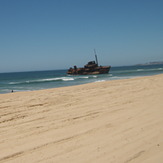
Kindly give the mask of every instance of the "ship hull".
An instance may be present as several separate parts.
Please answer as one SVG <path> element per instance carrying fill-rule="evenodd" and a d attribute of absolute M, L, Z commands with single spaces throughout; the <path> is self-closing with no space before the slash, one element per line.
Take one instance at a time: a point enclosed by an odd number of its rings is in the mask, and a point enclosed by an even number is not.
<path fill-rule="evenodd" d="M 80 68 L 74 69 L 76 68 L 72 69 L 72 68 L 67 71 L 67 74 L 72 75 L 92 75 L 101 74 L 105 74 L 109 73 L 111 66 L 97 66 L 99 67 L 91 68 Z"/>

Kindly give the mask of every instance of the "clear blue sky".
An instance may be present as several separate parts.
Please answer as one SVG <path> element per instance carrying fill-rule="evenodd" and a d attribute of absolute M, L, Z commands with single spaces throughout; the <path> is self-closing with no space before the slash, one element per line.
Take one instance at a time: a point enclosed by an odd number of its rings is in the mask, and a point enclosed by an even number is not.
<path fill-rule="evenodd" d="M 64 69 L 74 65 L 81 66 L 90 60 L 94 60 L 94 53 L 93 49 L 95 48 L 101 65 L 110 65 L 114 66 L 129 65 L 153 61 L 163 61 L 163 0 L 0 0 L 0 72 L 24 71 Z"/>

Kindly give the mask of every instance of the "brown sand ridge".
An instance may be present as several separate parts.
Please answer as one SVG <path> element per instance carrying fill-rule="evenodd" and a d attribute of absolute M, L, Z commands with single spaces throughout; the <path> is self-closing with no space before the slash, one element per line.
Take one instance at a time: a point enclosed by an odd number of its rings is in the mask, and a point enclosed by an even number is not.
<path fill-rule="evenodd" d="M 163 161 L 163 74 L 154 76 L 131 79 L 94 83 L 77 86 L 68 87 L 37 91 L 13 93 L 0 95 L 0 163 L 6 162 L 9 163 L 162 163 Z"/>

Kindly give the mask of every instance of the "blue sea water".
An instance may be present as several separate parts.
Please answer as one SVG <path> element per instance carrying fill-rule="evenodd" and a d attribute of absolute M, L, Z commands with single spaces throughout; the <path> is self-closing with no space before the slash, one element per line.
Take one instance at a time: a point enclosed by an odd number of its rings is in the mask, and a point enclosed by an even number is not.
<path fill-rule="evenodd" d="M 9 93 L 10 93 L 12 89 L 14 92 L 25 91 L 39 90 L 44 89 L 60 87 L 68 86 L 77 85 L 94 82 L 98 82 L 110 80 L 115 80 L 131 78 L 143 76 L 147 76 L 159 74 L 163 73 L 163 64 L 160 65 L 136 66 L 134 66 L 112 67 L 109 73 L 110 74 L 94 75 L 85 75 L 77 76 L 67 75 L 66 72 L 68 70 L 59 70 L 28 72 L 7 73 L 0 73 L 0 94 Z"/>

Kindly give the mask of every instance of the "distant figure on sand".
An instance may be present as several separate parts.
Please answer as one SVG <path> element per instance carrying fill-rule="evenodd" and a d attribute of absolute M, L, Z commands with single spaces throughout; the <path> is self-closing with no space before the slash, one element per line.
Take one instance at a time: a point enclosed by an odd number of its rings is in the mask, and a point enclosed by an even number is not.
<path fill-rule="evenodd" d="M 11 94 L 12 93 L 15 91 L 11 90 Z"/>

